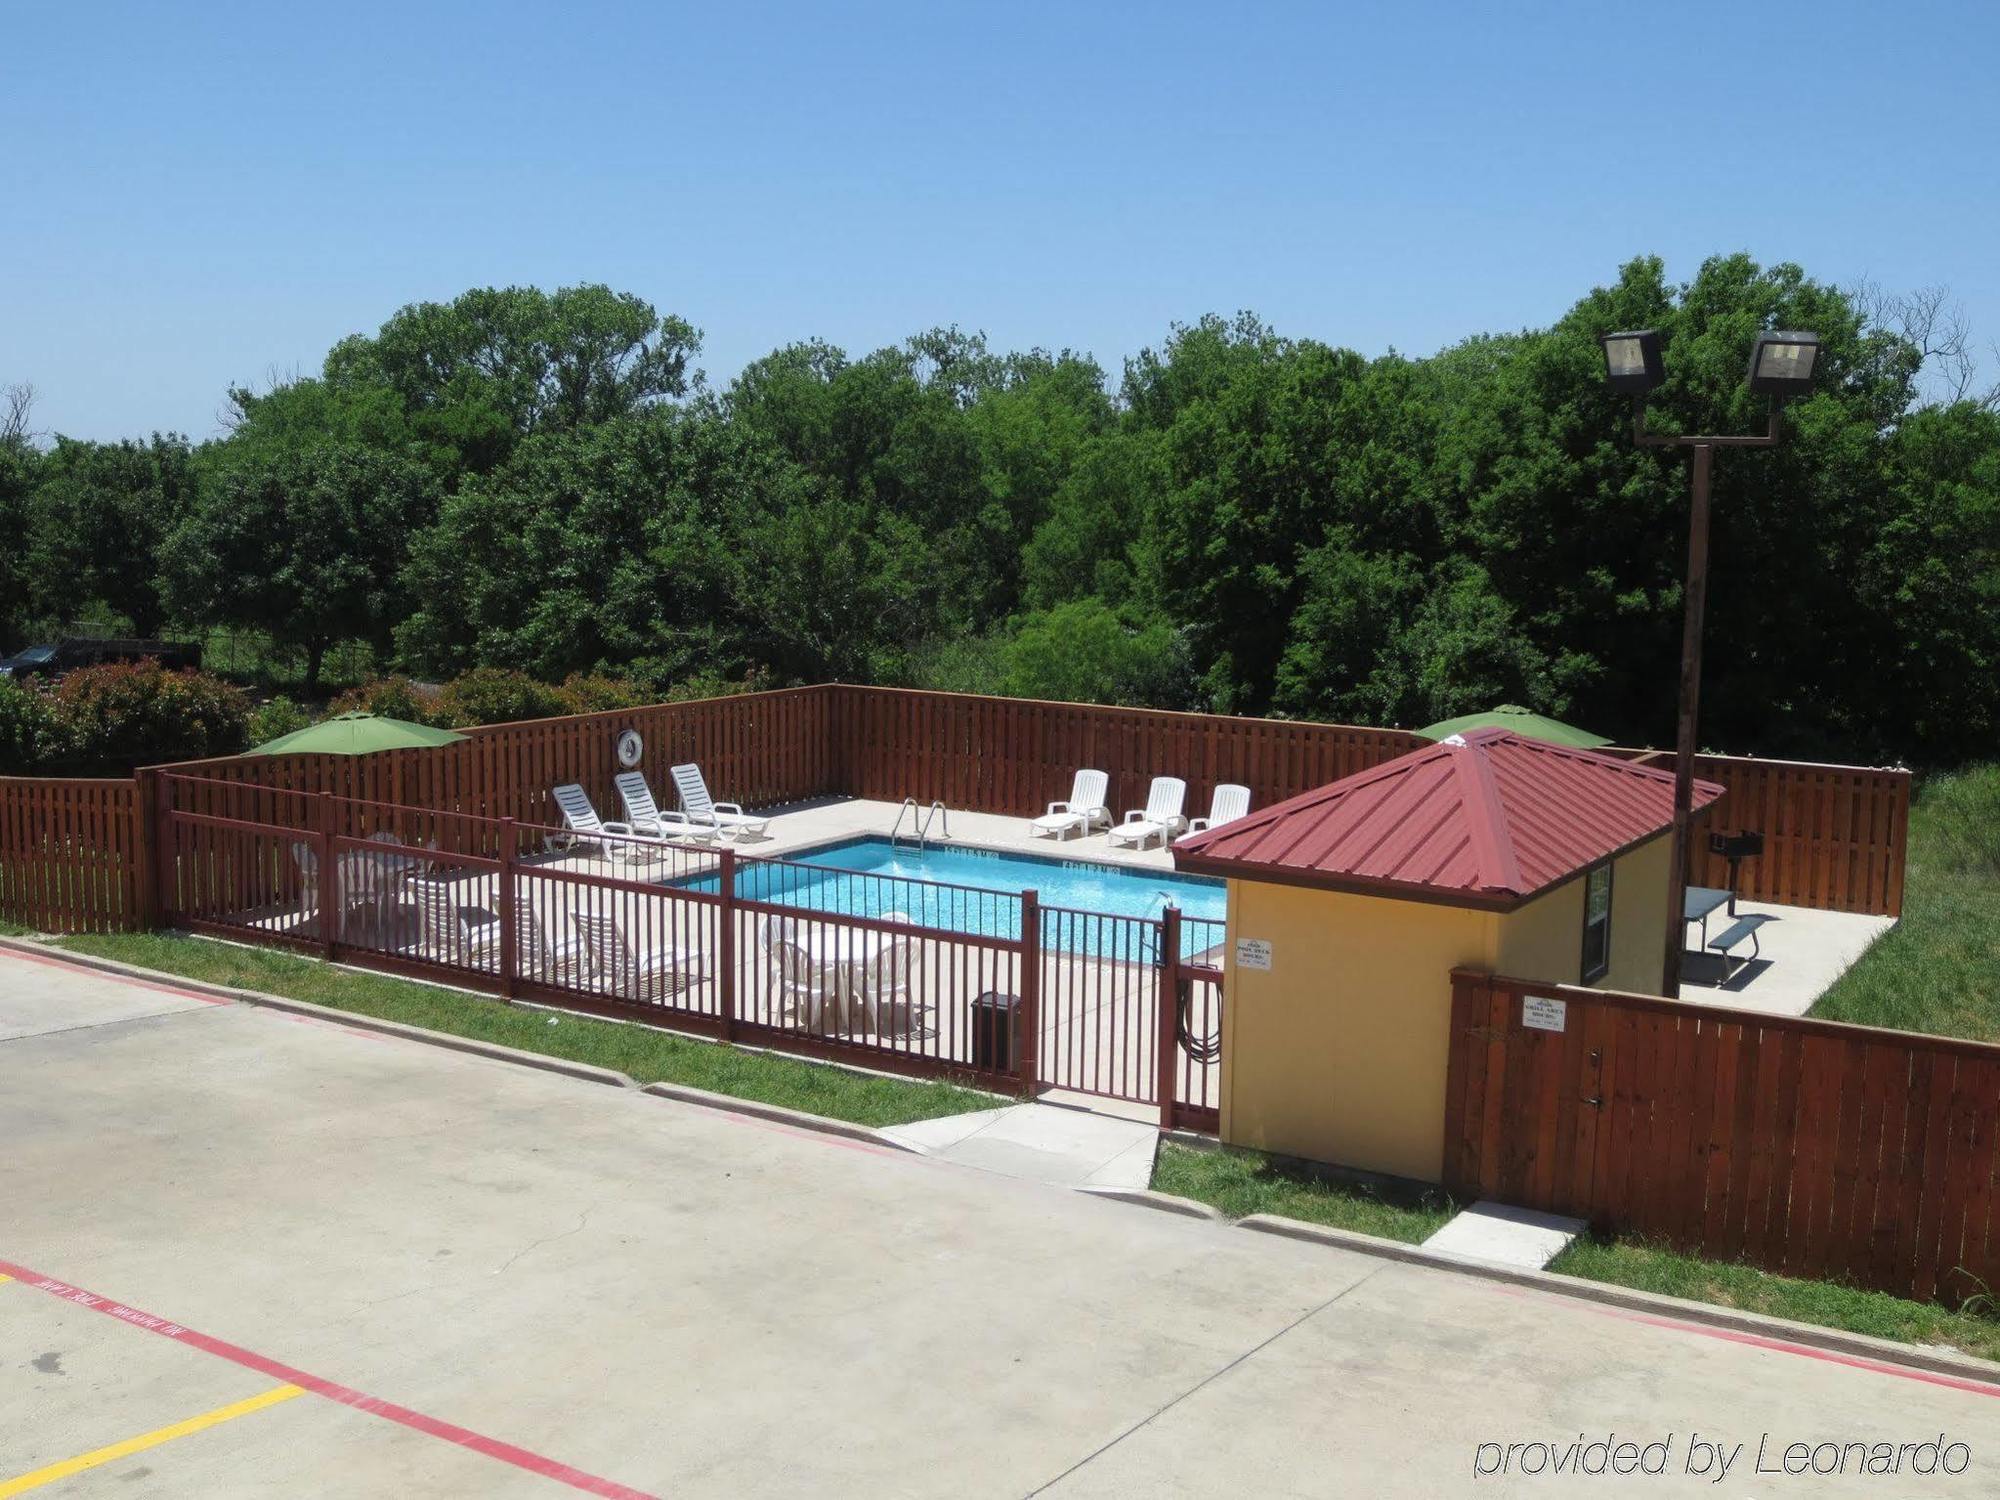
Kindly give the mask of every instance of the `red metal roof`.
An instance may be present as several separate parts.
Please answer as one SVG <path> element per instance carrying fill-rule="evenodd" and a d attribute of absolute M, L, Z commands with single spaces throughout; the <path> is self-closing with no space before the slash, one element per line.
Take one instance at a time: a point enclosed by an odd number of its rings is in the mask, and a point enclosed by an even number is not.
<path fill-rule="evenodd" d="M 1673 775 L 1598 753 L 1562 747 L 1494 727 L 1442 741 L 1175 844 L 1176 865 L 1191 872 L 1332 887 L 1484 907 L 1511 907 L 1672 826 Z M 1721 785 L 1697 780 L 1693 800 L 1697 812 L 1723 795 Z"/>

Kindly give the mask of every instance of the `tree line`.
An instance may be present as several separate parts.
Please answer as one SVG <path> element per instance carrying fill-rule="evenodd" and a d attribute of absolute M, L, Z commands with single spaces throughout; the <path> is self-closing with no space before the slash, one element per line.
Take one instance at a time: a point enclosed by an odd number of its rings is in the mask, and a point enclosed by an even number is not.
<path fill-rule="evenodd" d="M 1724 454 L 1717 465 L 1703 740 L 1731 752 L 1946 764 L 1987 752 L 2000 722 L 2000 416 L 1989 399 L 1925 399 L 1925 368 L 1938 352 L 1869 297 L 1739 255 L 1711 259 L 1684 285 L 1641 257 L 1547 328 L 1473 336 L 1430 357 L 1377 356 L 1283 335 L 1250 314 L 1179 324 L 1116 376 L 1076 352 L 995 352 L 981 336 L 941 328 L 859 357 L 815 339 L 778 349 L 714 389 L 694 369 L 700 335 L 684 321 L 604 286 L 470 291 L 449 304 L 417 304 L 331 349 L 317 375 L 229 393 L 229 430 L 213 440 L 30 441 L 19 409 L 0 440 L 0 636 L 101 608 L 144 635 L 216 625 L 261 632 L 303 662 L 310 695 L 330 646 L 360 638 L 382 668 L 442 680 L 482 666 L 515 669 L 549 683 L 604 672 L 652 686 L 848 680 L 1406 726 L 1511 700 L 1633 743 L 1671 742 L 1688 488 L 1681 454 L 1633 447 L 1628 406 L 1604 390 L 1597 335 L 1629 326 L 1661 330 L 1669 375 L 1649 418 L 1659 429 L 1754 431 L 1765 415 L 1742 381 L 1752 334 L 1766 327 L 1813 329 L 1824 344 L 1817 393 L 1789 408 L 1780 449 Z"/>

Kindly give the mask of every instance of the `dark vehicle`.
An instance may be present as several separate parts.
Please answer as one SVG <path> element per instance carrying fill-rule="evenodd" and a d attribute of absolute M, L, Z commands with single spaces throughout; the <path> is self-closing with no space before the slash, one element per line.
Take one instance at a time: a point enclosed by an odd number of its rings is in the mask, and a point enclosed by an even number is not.
<path fill-rule="evenodd" d="M 169 669 L 199 668 L 203 656 L 200 643 L 181 643 L 153 640 L 68 638 L 57 644 L 32 646 L 0 662 L 0 677 L 19 679 L 35 676 L 58 676 L 76 668 L 110 662 L 133 662 L 152 657 Z"/>

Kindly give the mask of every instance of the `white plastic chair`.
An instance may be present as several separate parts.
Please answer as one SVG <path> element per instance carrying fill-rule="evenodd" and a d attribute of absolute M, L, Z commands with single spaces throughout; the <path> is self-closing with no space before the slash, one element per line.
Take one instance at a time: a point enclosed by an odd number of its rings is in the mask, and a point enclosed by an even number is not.
<path fill-rule="evenodd" d="M 912 981 L 916 952 L 916 940 L 899 938 L 889 943 L 877 957 L 868 976 L 869 1000 L 878 1032 L 885 1035 L 926 1037 L 935 1033 L 927 1024 L 920 1024 L 917 1003 Z"/>
<path fill-rule="evenodd" d="M 1128 810 L 1124 822 L 1113 827 L 1108 834 L 1109 841 L 1141 848 L 1157 837 L 1163 844 L 1187 825 L 1182 813 L 1185 796 L 1185 782 L 1178 778 L 1162 776 L 1152 779 L 1146 810 Z"/>
<path fill-rule="evenodd" d="M 1030 836 L 1064 839 L 1074 834 L 1087 835 L 1099 823 L 1110 825 L 1112 816 L 1106 802 L 1108 778 L 1105 772 L 1092 769 L 1081 769 L 1076 772 L 1069 799 L 1050 803 L 1045 814 L 1030 821 Z"/>
<path fill-rule="evenodd" d="M 650 787 L 641 773 L 632 771 L 618 774 L 614 782 L 624 808 L 627 826 L 639 833 L 661 838 L 682 838 L 706 843 L 714 841 L 719 831 L 716 827 L 695 823 L 684 813 L 662 811 L 657 805 Z"/>
<path fill-rule="evenodd" d="M 794 1025 L 803 1020 L 807 1028 L 816 1029 L 821 1025 L 833 980 L 826 970 L 815 964 L 797 939 L 795 919 L 766 917 L 759 920 L 759 943 L 772 962 L 781 1022 Z"/>
<path fill-rule="evenodd" d="M 690 822 L 710 827 L 725 835 L 763 834 L 768 828 L 769 818 L 746 814 L 740 804 L 729 802 L 716 802 L 711 795 L 698 765 L 690 763 L 672 766 L 670 773 L 680 796 L 684 814 Z"/>
<path fill-rule="evenodd" d="M 1251 794 L 1247 787 L 1236 784 L 1217 784 L 1212 793 L 1210 810 L 1207 816 L 1194 818 L 1188 825 L 1187 836 L 1229 823 L 1246 816 L 1250 808 Z"/>

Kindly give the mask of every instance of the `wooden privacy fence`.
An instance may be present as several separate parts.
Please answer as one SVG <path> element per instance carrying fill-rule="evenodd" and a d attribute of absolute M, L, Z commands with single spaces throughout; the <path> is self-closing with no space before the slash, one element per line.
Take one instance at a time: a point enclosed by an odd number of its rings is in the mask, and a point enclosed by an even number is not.
<path fill-rule="evenodd" d="M 1216 783 L 1248 785 L 1259 809 L 1375 766 L 1431 742 L 1407 731 L 840 685 L 832 714 L 839 782 L 848 795 L 893 801 L 909 796 L 985 813 L 1027 813 L 1067 794 L 1076 768 L 1088 766 L 1108 772 L 1113 811 L 1144 805 L 1151 777 L 1170 774 L 1188 781 L 1189 814 L 1204 811 Z M 1707 849 L 1706 831 L 1762 831 L 1766 853 L 1741 865 L 1737 892 L 1744 900 L 1900 916 L 1911 781 L 1908 771 L 1708 756 L 1698 759 L 1697 774 L 1725 785 L 1727 796 L 1698 827 L 1689 878 L 1696 884 L 1722 885 L 1728 865 Z M 1653 765 L 1671 765 L 1664 752 L 1618 751 Z"/>
<path fill-rule="evenodd" d="M 455 746 L 358 757 L 223 758 L 154 769 L 133 782 L 18 781 L 0 837 L 0 917 L 60 930 L 102 930 L 105 924 L 142 922 L 150 906 L 150 818 L 115 811 L 147 802 L 150 785 L 163 771 L 219 784 L 211 803 L 184 789 L 179 806 L 220 816 L 279 822 L 288 796 L 318 792 L 446 814 L 555 823 L 549 789 L 561 782 L 579 782 L 606 815 L 615 814 L 615 739 L 627 727 L 643 735 L 648 778 L 664 794 L 668 764 L 695 760 L 717 796 L 765 807 L 835 793 L 898 802 L 907 796 L 969 810 L 1025 815 L 1066 794 L 1079 766 L 1106 770 L 1114 810 L 1143 805 L 1151 776 L 1168 773 L 1187 780 L 1190 815 L 1205 810 L 1216 783 L 1243 783 L 1259 808 L 1373 767 L 1426 742 L 1404 731 L 839 685 L 824 685 L 481 728 Z M 1730 789 L 1707 822 L 1719 830 L 1760 829 L 1766 853 L 1742 865 L 1739 893 L 1747 899 L 1849 911 L 1900 915 L 1910 790 L 1908 772 L 1708 757 L 1700 771 Z M 1697 838 L 1692 875 L 1696 883 L 1721 884 L 1727 869 Z M 103 819 L 92 824 L 84 812 L 93 796 L 102 797 Z M 492 857 L 496 849 L 451 843 L 451 850 Z M 120 898 L 105 889 L 109 871 L 119 872 Z"/>
<path fill-rule="evenodd" d="M 1443 1177 L 1452 1193 L 1586 1218 L 1601 1230 L 1655 1237 L 1684 1251 L 1802 1277 L 1830 1277 L 1904 1296 L 1955 1302 L 2000 1285 L 2000 1046 L 1454 972 Z"/>
<path fill-rule="evenodd" d="M 1049 800 L 1067 796 L 1075 770 L 1088 766 L 1108 772 L 1113 812 L 1144 805 L 1152 776 L 1174 775 L 1188 782 L 1188 815 L 1205 812 L 1216 783 L 1248 785 L 1256 807 L 1266 806 L 1374 766 L 1429 743 L 1408 731 L 840 685 L 834 715 L 839 764 L 848 795 L 893 801 L 942 799 L 950 807 L 993 813 L 1038 813 Z"/>
<path fill-rule="evenodd" d="M 228 757 L 164 767 L 177 774 L 289 792 L 328 793 L 361 800 L 534 823 L 561 823 L 550 792 L 557 783 L 580 783 L 606 818 L 617 816 L 615 741 L 628 727 L 641 733 L 648 779 L 664 789 L 668 765 L 691 761 L 700 764 L 716 796 L 750 805 L 777 805 L 839 790 L 831 755 L 830 694 L 824 688 L 798 688 L 469 729 L 464 742 L 434 750 L 407 750 L 364 756 Z M 232 801 L 229 816 L 262 816 Z"/>
<path fill-rule="evenodd" d="M 1710 756 L 1697 759 L 1697 776 L 1723 784 L 1727 794 L 1698 825 L 1688 873 L 1691 883 L 1716 887 L 1727 885 L 1728 862 L 1708 849 L 1707 831 L 1757 830 L 1765 835 L 1764 853 L 1741 864 L 1738 895 L 1757 902 L 1900 916 L 1904 894 L 1904 868 L 1912 779 L 1908 771 Z"/>
<path fill-rule="evenodd" d="M 139 789 L 132 779 L 40 779 L 0 777 L 0 917 L 37 930 L 102 933 L 150 927 L 151 874 L 146 823 L 141 815 Z"/>

